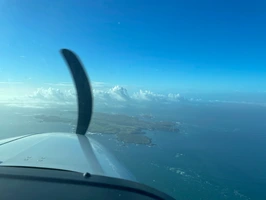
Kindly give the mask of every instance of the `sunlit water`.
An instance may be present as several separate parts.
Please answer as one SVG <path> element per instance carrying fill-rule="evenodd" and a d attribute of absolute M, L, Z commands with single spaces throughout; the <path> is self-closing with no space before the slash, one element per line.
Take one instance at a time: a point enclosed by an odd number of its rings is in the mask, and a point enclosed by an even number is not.
<path fill-rule="evenodd" d="M 150 147 L 146 146 L 131 144 L 123 144 L 117 141 L 114 135 L 91 135 L 103 144 L 121 160 L 124 165 L 134 174 L 139 181 L 161 190 L 173 196 L 177 199 L 266 199 L 266 193 L 264 189 L 266 186 L 266 129 L 264 121 L 266 118 L 266 109 L 262 107 L 244 105 L 220 104 L 222 105 L 196 106 L 184 106 L 168 113 L 165 107 L 165 112 L 153 113 L 158 118 L 179 121 L 181 122 L 180 133 L 148 132 L 147 135 L 151 137 L 155 146 Z M 36 110 L 12 109 L 11 113 L 9 108 L 1 109 L 0 134 L 1 138 L 5 138 L 20 135 L 38 132 L 65 131 L 69 132 L 74 128 L 62 123 L 41 123 L 32 117 L 32 114 L 36 114 Z M 49 111 L 40 110 L 39 113 L 47 113 L 54 114 Z"/>

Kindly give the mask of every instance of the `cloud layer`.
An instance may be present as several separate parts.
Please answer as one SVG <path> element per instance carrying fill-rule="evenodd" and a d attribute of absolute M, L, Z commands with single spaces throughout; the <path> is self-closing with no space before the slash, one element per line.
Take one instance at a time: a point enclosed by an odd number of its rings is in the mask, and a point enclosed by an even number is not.
<path fill-rule="evenodd" d="M 163 102 L 177 102 L 184 101 L 185 99 L 185 98 L 180 96 L 180 94 L 174 94 L 170 93 L 166 95 L 154 93 L 150 91 L 146 90 L 140 90 L 140 91 L 133 94 L 132 98 L 139 101 L 146 101 Z"/>
<path fill-rule="evenodd" d="M 27 96 L 29 99 L 36 100 L 51 102 L 58 103 L 63 102 L 61 103 L 68 102 L 72 102 L 75 98 L 75 94 L 74 90 L 62 90 L 50 87 L 46 89 L 44 88 L 39 88 L 31 94 Z"/>
<path fill-rule="evenodd" d="M 159 105 L 167 105 L 174 106 L 181 103 L 190 104 L 192 103 L 196 105 L 203 104 L 214 104 L 218 103 L 255 105 L 260 106 L 266 106 L 266 103 L 258 102 L 223 100 L 204 100 L 196 98 L 186 98 L 177 93 L 160 94 L 147 90 L 140 90 L 136 92 L 130 92 L 125 88 L 118 85 L 113 87 L 108 87 L 108 85 L 100 82 L 96 82 L 93 91 L 95 108 L 101 108 L 105 109 L 110 108 L 141 108 L 162 107 Z M 76 107 L 76 92 L 72 85 L 68 83 L 61 83 L 59 84 L 48 84 L 46 88 L 39 88 L 31 90 L 30 91 L 22 88 L 12 89 L 4 88 L 0 89 L 1 94 L 0 97 L 0 105 L 33 108 L 52 108 L 60 106 L 71 107 Z"/>
<path fill-rule="evenodd" d="M 156 93 L 146 90 L 140 90 L 130 95 L 126 88 L 117 85 L 113 87 L 108 89 L 104 89 L 98 88 L 93 90 L 94 100 L 94 104 L 97 106 L 103 105 L 106 106 L 115 106 L 136 105 L 144 102 L 151 103 L 174 103 L 186 100 L 178 94 L 160 94 Z M 14 98 L 8 101 L 8 105 L 25 107 L 29 106 L 36 107 L 45 107 L 59 105 L 76 105 L 76 93 L 74 89 L 60 89 L 52 87 L 46 88 L 40 88 L 36 89 L 33 93 L 27 95 Z"/>

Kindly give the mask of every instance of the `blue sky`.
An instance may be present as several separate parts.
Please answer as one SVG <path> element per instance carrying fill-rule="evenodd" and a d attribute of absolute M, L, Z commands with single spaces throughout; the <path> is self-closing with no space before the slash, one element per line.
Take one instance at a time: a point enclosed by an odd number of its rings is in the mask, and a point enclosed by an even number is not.
<path fill-rule="evenodd" d="M 166 90 L 175 92 L 188 90 L 217 91 L 259 91 L 264 90 L 266 83 L 266 1 L 200 1 L 194 0 L 190 1 L 112 0 L 81 1 L 71 0 L 67 1 L 63 0 L 51 1 L 37 0 L 20 1 L 6 0 L 0 2 L 0 56 L 0 82 L 11 81 L 33 84 L 67 82 L 71 81 L 70 76 L 61 57 L 57 51 L 61 48 L 70 48 L 79 54 L 92 80 L 128 86 L 133 86 L 161 91 Z"/>

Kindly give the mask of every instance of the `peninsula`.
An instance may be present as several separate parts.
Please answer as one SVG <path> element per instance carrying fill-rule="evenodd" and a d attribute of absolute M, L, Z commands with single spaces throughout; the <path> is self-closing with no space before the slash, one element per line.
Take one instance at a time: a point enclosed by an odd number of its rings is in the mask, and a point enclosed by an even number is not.
<path fill-rule="evenodd" d="M 153 140 L 145 135 L 145 131 L 149 130 L 154 131 L 179 132 L 178 124 L 174 122 L 164 121 L 158 121 L 152 120 L 146 121 L 140 118 L 142 117 L 131 116 L 119 114 L 114 114 L 95 112 L 94 114 L 88 130 L 89 132 L 107 134 L 115 134 L 118 140 L 127 143 L 151 145 Z M 66 123 L 72 125 L 76 124 L 75 120 L 68 118 L 60 116 L 48 115 L 35 115 L 35 118 L 39 120 L 39 122 L 48 122 L 52 123 L 53 122 Z"/>

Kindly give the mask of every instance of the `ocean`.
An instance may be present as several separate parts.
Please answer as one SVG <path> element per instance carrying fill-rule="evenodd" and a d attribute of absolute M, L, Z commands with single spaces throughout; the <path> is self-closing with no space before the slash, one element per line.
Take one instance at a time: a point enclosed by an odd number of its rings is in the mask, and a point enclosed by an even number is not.
<path fill-rule="evenodd" d="M 209 103 L 211 104 L 181 105 L 179 107 L 171 108 L 166 106 L 159 108 L 149 108 L 144 111 L 155 116 L 155 120 L 167 120 L 181 122 L 179 133 L 152 131 L 147 132 L 147 136 L 151 137 L 155 146 L 148 146 L 132 144 L 128 144 L 124 145 L 117 141 L 114 135 L 110 135 L 94 134 L 89 136 L 96 139 L 104 145 L 132 172 L 139 182 L 146 184 L 167 193 L 177 199 L 188 200 L 202 199 L 241 200 L 262 200 L 266 199 L 266 149 L 266 108 L 258 105 L 253 105 L 230 103 Z M 56 131 L 72 131 L 73 127 L 62 123 L 39 123 L 31 116 L 34 114 L 54 114 L 54 110 L 12 108 L 2 107 L 0 114 L 0 139 L 31 133 L 36 133 Z M 128 111 L 126 109 L 118 111 L 133 115 L 140 111 Z"/>

